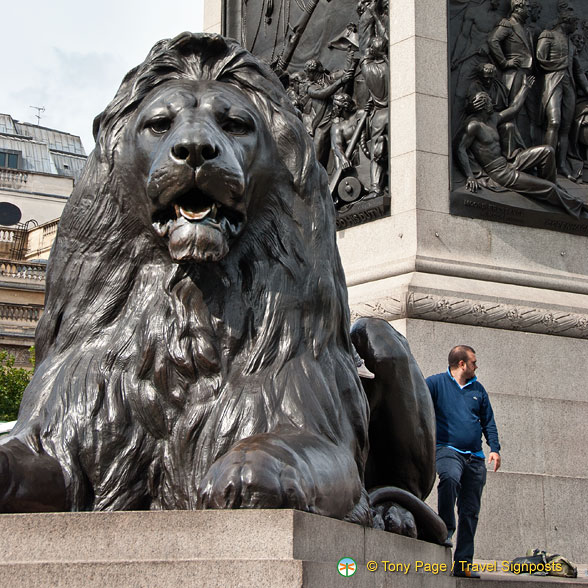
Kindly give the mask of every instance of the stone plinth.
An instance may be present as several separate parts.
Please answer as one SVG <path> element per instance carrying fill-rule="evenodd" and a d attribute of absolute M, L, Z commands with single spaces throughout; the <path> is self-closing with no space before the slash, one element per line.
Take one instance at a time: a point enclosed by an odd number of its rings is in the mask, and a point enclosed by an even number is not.
<path fill-rule="evenodd" d="M 343 581 L 349 586 L 374 587 L 378 586 L 425 587 L 430 585 L 434 574 L 414 570 L 416 563 L 450 565 L 450 550 L 438 546 L 336 520 L 291 510 L 239 510 L 233 511 L 189 511 L 43 514 L 27 515 L 0 515 L 0 584 L 14 587 L 83 586 L 88 588 L 110 586 L 124 587 L 128 586 L 163 587 L 171 586 L 218 587 L 292 587 L 296 586 L 339 587 Z M 342 578 L 337 571 L 337 562 L 344 557 L 352 557 L 359 568 L 353 577 Z M 385 571 L 383 561 L 412 565 L 407 574 Z M 454 578 L 439 573 L 435 586 L 454 587 Z M 377 560 L 379 569 L 373 573 L 367 570 L 366 561 Z"/>

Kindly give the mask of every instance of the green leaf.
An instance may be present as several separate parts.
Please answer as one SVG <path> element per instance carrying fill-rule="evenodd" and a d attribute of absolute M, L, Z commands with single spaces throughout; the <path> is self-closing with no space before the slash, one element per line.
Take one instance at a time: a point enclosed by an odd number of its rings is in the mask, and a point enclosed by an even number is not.
<path fill-rule="evenodd" d="M 16 420 L 23 392 L 30 381 L 32 376 L 33 371 L 23 368 L 14 367 L 15 361 L 15 357 L 4 350 L 0 350 L 0 421 L 11 421 Z M 31 365 L 34 365 L 34 350 L 31 353 Z"/>

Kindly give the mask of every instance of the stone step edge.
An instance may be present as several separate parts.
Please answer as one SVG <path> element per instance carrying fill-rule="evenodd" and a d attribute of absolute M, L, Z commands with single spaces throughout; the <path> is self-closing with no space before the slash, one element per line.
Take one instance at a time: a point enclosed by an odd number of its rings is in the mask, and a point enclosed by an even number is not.
<path fill-rule="evenodd" d="M 116 565 L 143 564 L 147 565 L 152 564 L 179 564 L 203 562 L 233 562 L 238 561 L 240 565 L 249 562 L 253 562 L 269 564 L 288 562 L 300 562 L 304 564 L 316 564 L 336 566 L 337 562 L 326 560 L 313 560 L 290 558 L 241 558 L 221 557 L 215 558 L 207 557 L 197 558 L 191 558 L 165 559 L 161 558 L 135 559 L 89 559 L 45 560 L 23 561 L 25 560 L 3 561 L 0 562 L 0 569 L 12 566 L 42 566 L 46 565 L 57 566 L 88 565 L 107 565 L 111 566 Z M 419 570 L 415 571 L 411 569 L 407 575 L 423 575 L 450 576 L 450 573 L 436 573 Z M 367 562 L 357 561 L 358 565 L 364 567 Z"/>
<path fill-rule="evenodd" d="M 67 571 L 67 576 L 71 577 L 85 572 L 85 568 L 105 568 L 111 576 L 118 573 L 117 569 L 123 570 L 135 569 L 145 571 L 150 566 L 167 568 L 177 566 L 179 570 L 184 565 L 210 565 L 229 564 L 233 559 L 200 559 L 164 560 L 148 560 L 82 561 L 42 562 L 0 562 L 0 578 L 7 579 L 14 572 L 19 572 L 18 578 L 23 580 L 37 570 L 46 572 L 48 567 L 52 569 L 52 574 L 61 568 Z M 555 588 L 569 583 L 578 586 L 588 586 L 588 580 L 556 577 L 540 577 L 538 582 L 536 577 L 528 576 L 513 577 L 514 575 L 484 573 L 475 585 L 505 586 L 512 585 L 512 581 L 540 585 L 546 588 Z M 320 562 L 305 560 L 281 560 L 271 559 L 265 560 L 251 559 L 249 560 L 238 560 L 240 564 L 255 564 L 258 572 L 261 563 L 263 568 L 267 567 L 271 571 L 277 565 L 311 566 L 316 569 L 317 564 L 322 569 L 332 567 L 335 575 L 335 567 L 333 562 Z M 466 587 L 471 585 L 468 578 L 455 578 L 446 574 L 435 574 L 443 578 L 449 578 L 455 582 L 457 587 Z M 416 572 L 412 571 L 407 575 L 422 577 L 432 575 L 426 572 Z M 238 572 L 231 567 L 232 573 L 238 576 Z"/>

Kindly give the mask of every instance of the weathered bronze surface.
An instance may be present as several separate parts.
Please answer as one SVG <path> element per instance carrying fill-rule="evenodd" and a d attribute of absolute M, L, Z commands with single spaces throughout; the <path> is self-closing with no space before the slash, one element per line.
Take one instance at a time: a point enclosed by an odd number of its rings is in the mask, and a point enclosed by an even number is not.
<path fill-rule="evenodd" d="M 450 0 L 450 37 L 452 169 L 451 213 L 580 234 L 588 232 L 588 187 L 583 184 L 588 166 L 588 116 L 588 4 L 562 0 Z"/>
<path fill-rule="evenodd" d="M 306 127 L 313 139 L 319 160 L 329 173 L 331 193 L 337 209 L 337 228 L 345 228 L 381 217 L 389 211 L 390 196 L 388 172 L 388 105 L 389 83 L 388 45 L 389 33 L 388 0 L 312 0 L 292 2 L 287 0 L 224 0 L 224 33 L 237 39 L 253 53 L 271 65 L 287 87 L 289 96 L 300 112 Z"/>
<path fill-rule="evenodd" d="M 434 417 L 427 387 L 405 341 L 385 321 L 363 320 L 353 336 L 375 378 L 364 393 L 351 353 L 346 287 L 335 239 L 335 212 L 324 168 L 317 161 L 311 138 L 279 81 L 270 68 L 237 45 L 218 36 L 185 34 L 157 43 L 144 62 L 127 75 L 112 102 L 95 121 L 96 147 L 64 211 L 48 269 L 46 307 L 36 334 L 37 369 L 23 399 L 18 421 L 10 436 L 0 441 L 0 511 L 250 508 L 295 508 L 371 526 L 374 505 L 387 528 L 403 531 L 399 520 L 414 519 L 409 532 L 440 543 L 446 538 L 436 516 L 422 503 L 434 483 Z M 370 505 L 366 484 L 398 487 L 377 493 L 379 504 Z M 404 502 L 393 507 L 394 495 Z M 374 416 L 369 427 L 369 403 Z"/>

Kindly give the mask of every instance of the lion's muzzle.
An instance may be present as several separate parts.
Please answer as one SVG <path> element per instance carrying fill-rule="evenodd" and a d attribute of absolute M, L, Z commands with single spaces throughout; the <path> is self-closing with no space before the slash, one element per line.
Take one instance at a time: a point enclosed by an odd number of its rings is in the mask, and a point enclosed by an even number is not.
<path fill-rule="evenodd" d="M 169 251 L 175 261 L 220 261 L 228 252 L 230 243 L 241 231 L 246 218 L 245 179 L 243 171 L 229 141 L 222 136 L 210 121 L 205 120 L 179 126 L 164 142 L 162 156 L 154 160 L 148 180 L 148 194 L 155 206 L 153 221 L 157 233 L 168 240 Z"/>

